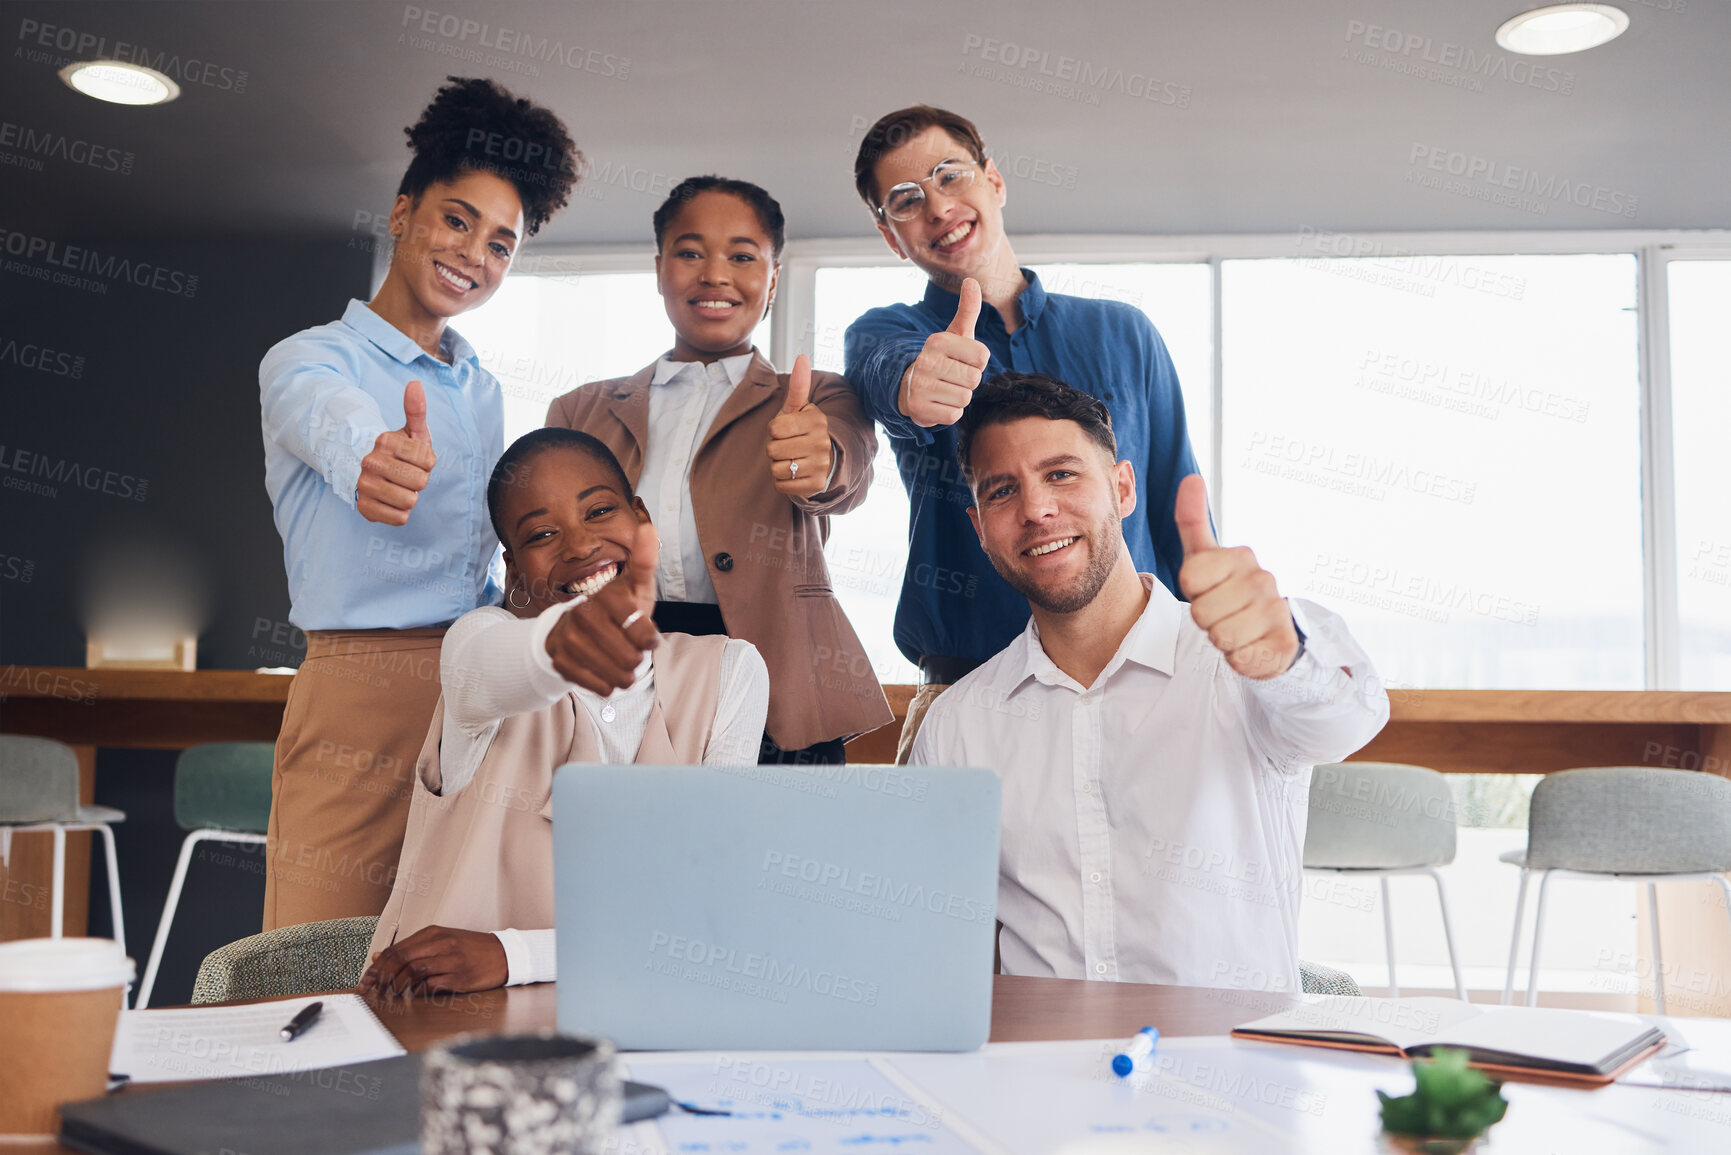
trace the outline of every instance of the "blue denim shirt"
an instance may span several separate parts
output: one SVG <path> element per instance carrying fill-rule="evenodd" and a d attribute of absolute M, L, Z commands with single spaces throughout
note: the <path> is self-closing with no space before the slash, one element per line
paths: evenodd
<path fill-rule="evenodd" d="M 846 377 L 889 437 L 911 504 L 908 563 L 895 619 L 896 646 L 912 661 L 922 655 L 983 661 L 1005 648 L 1022 630 L 1031 616 L 1026 599 L 995 574 L 965 513 L 972 500 L 955 456 L 956 438 L 953 427 L 920 428 L 897 409 L 900 379 L 931 334 L 949 327 L 959 304 L 959 296 L 929 283 L 923 301 L 871 309 L 850 325 L 845 338 Z M 1028 283 L 1018 300 L 1023 322 L 1012 335 L 993 306 L 984 304 L 974 334 L 992 353 L 986 377 L 1007 371 L 1043 373 L 1102 399 L 1110 412 L 1120 456 L 1135 466 L 1137 505 L 1121 526 L 1137 570 L 1153 574 L 1175 594 L 1183 553 L 1172 512 L 1179 481 L 1198 470 L 1188 439 L 1184 406 L 1173 362 L 1156 329 L 1139 309 L 1124 303 L 1047 293 L 1033 270 L 1022 269 Z"/>
<path fill-rule="evenodd" d="M 441 347 L 450 363 L 435 359 L 361 301 L 351 300 L 341 320 L 304 330 L 270 348 L 259 369 L 266 484 L 283 547 L 291 602 L 290 621 L 302 630 L 408 628 L 447 623 L 501 595 L 489 572 L 498 546 L 486 508 L 486 483 L 503 450 L 503 405 L 500 387 L 469 344 L 447 327 Z M 427 398 L 427 421 L 437 462 L 404 527 L 368 522 L 355 509 L 361 463 L 381 433 L 404 426 L 403 388 L 418 378 Z"/>

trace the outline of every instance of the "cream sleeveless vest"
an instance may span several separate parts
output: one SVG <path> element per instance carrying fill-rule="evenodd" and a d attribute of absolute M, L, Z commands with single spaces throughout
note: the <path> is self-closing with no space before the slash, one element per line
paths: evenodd
<path fill-rule="evenodd" d="M 571 693 L 540 711 L 504 718 L 471 783 L 453 796 L 434 795 L 426 783 L 440 782 L 439 751 L 444 709 L 441 698 L 417 762 L 406 833 L 392 891 L 370 947 L 372 954 L 425 927 L 435 925 L 478 931 L 547 929 L 554 925 L 551 815 L 553 770 L 566 763 L 599 761 L 599 746 L 593 723 Z M 635 761 L 640 764 L 700 764 L 714 725 L 718 702 L 720 660 L 728 638 L 665 634 L 654 654 L 654 700 Z"/>

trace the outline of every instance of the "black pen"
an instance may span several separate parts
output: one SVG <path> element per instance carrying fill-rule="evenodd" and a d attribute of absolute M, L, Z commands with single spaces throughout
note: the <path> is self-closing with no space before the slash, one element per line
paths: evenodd
<path fill-rule="evenodd" d="M 315 1001 L 302 1008 L 279 1032 L 280 1039 L 285 1042 L 294 1040 L 316 1021 L 322 1009 L 322 1001 Z"/>

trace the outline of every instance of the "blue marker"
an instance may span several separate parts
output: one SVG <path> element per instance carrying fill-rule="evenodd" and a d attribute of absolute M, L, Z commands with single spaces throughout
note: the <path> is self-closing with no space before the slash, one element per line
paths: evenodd
<path fill-rule="evenodd" d="M 1125 1044 L 1122 1051 L 1114 1056 L 1111 1064 L 1113 1072 L 1120 1077 L 1128 1078 L 1133 1072 L 1140 1070 L 1145 1071 L 1151 1066 L 1151 1057 L 1159 1037 L 1158 1028 L 1149 1026 L 1143 1028 Z"/>

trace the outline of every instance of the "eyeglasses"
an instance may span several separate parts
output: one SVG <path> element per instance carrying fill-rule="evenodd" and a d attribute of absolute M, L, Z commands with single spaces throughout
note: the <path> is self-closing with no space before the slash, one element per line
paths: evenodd
<path fill-rule="evenodd" d="M 935 191 L 949 197 L 959 196 L 971 186 L 979 169 L 969 161 L 950 160 L 937 164 L 929 176 L 918 181 L 899 183 L 890 189 L 881 206 L 876 209 L 879 218 L 901 222 L 912 219 L 921 213 L 928 195 L 922 186 L 929 182 Z"/>

